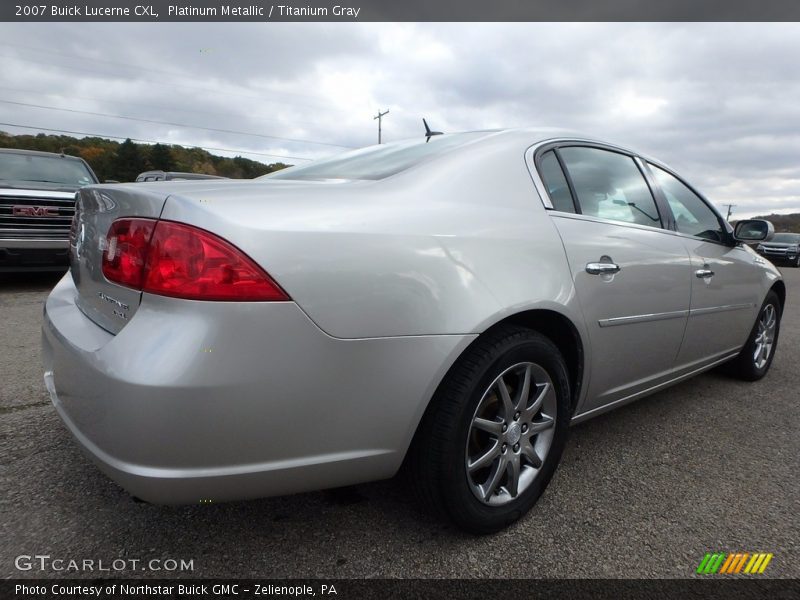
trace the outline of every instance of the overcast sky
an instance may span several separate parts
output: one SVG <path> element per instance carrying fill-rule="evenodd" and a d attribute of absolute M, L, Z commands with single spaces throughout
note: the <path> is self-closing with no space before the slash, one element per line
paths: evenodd
<path fill-rule="evenodd" d="M 669 163 L 721 207 L 733 202 L 735 216 L 800 210 L 800 24 L 200 24 L 106 24 L 0 23 L 0 123 L 207 147 L 217 154 L 291 163 L 377 142 L 377 109 L 391 111 L 383 120 L 384 142 L 421 135 L 423 115 L 435 129 L 446 131 L 533 126 L 564 127 L 626 145 Z M 37 131 L 0 124 L 0 130 L 17 133 Z"/>

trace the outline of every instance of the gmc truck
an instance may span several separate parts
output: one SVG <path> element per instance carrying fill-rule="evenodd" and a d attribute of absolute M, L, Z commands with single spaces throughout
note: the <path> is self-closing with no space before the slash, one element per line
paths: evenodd
<path fill-rule="evenodd" d="M 83 186 L 98 183 L 96 175 L 83 159 L 62 154 L 12 149 L 0 149 L 0 272 L 25 271 L 66 270 L 68 262 L 69 231 L 75 207 L 75 193 Z"/>

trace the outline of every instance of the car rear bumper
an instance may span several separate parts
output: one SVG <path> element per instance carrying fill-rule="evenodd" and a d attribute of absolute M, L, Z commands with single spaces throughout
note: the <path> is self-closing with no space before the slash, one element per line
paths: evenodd
<path fill-rule="evenodd" d="M 325 335 L 293 302 L 269 303 L 190 302 L 145 294 L 137 312 L 116 336 L 92 323 L 75 305 L 76 289 L 68 273 L 52 292 L 45 306 L 43 337 L 45 383 L 59 415 L 84 450 L 106 474 L 136 496 L 148 501 L 167 504 L 242 499 L 331 487 L 390 477 L 398 469 L 425 405 L 451 363 L 474 336 L 420 336 L 342 340 Z"/>

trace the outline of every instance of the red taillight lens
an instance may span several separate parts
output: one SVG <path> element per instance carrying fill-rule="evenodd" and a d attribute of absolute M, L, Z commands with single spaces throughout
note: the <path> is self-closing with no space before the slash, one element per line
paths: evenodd
<path fill-rule="evenodd" d="M 212 233 L 189 225 L 168 221 L 154 221 L 142 219 L 120 219 L 113 224 L 108 235 L 109 247 L 104 255 L 103 272 L 109 280 L 154 294 L 194 300 L 225 301 L 286 301 L 290 298 L 269 275 L 239 249 Z M 137 240 L 145 239 L 142 251 L 135 252 L 132 245 L 125 246 L 125 251 L 120 257 L 116 257 L 117 250 L 112 254 L 111 246 L 115 237 L 118 249 L 122 233 Z M 119 259 L 119 267 L 106 269 L 106 255 Z M 151 227 L 145 236 L 145 224 Z M 140 266 L 135 273 L 134 266 Z"/>
<path fill-rule="evenodd" d="M 125 286 L 140 289 L 144 280 L 144 271 L 150 240 L 157 221 L 146 219 L 120 219 L 113 223 L 108 233 L 102 259 L 102 270 L 105 277 L 109 280 Z"/>
<path fill-rule="evenodd" d="M 243 301 L 284 301 L 290 298 L 269 275 L 239 249 L 214 234 L 188 225 L 167 221 L 158 221 L 152 238 L 145 268 L 146 272 L 143 290 L 151 293 L 194 300 Z"/>

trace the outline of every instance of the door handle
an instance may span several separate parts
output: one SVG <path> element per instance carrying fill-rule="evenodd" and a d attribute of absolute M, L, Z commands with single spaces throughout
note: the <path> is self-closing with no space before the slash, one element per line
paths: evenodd
<path fill-rule="evenodd" d="M 696 270 L 695 274 L 697 278 L 704 279 L 708 279 L 714 276 L 714 271 L 707 268 Z"/>
<path fill-rule="evenodd" d="M 588 263 L 585 269 L 587 273 L 596 275 L 603 274 L 613 274 L 619 272 L 622 268 L 618 265 L 610 261 L 608 262 L 598 262 Z"/>

